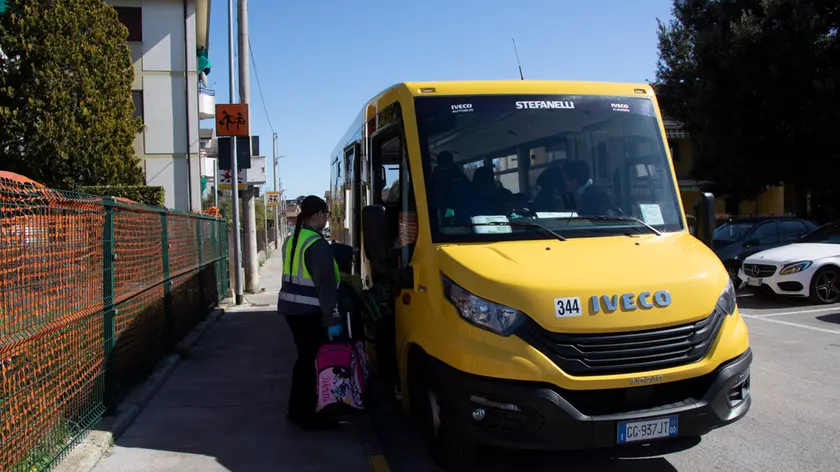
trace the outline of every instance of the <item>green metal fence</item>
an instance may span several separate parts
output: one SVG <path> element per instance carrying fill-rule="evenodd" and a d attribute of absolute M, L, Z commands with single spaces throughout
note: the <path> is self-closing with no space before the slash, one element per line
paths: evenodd
<path fill-rule="evenodd" d="M 214 217 L 170 211 L 117 199 L 69 193 L 0 179 L 0 387 L 0 471 L 47 470 L 135 384 L 145 378 L 162 358 L 227 295 L 229 288 L 225 221 Z"/>

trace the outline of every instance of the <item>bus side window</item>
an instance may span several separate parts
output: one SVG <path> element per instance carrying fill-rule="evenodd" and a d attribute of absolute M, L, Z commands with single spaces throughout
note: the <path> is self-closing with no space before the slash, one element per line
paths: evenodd
<path fill-rule="evenodd" d="M 399 233 L 398 245 L 401 249 L 399 267 L 405 267 L 410 264 L 414 251 L 418 234 L 418 223 L 415 194 L 408 156 L 404 146 L 402 146 L 402 153 L 400 165 L 400 189 L 401 193 L 400 200 Z"/>
<path fill-rule="evenodd" d="M 379 191 L 375 196 L 385 207 L 389 219 L 393 253 L 396 259 L 391 261 L 399 267 L 404 267 L 409 264 L 415 247 L 417 236 L 417 218 L 415 194 L 410 173 L 408 156 L 404 144 L 404 140 L 401 136 L 384 143 L 380 152 L 381 162 L 374 163 L 379 173 Z"/>

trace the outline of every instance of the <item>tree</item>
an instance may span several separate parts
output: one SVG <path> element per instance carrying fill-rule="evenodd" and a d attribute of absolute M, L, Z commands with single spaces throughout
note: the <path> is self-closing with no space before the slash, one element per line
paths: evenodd
<path fill-rule="evenodd" d="M 0 48 L 3 52 L 0 62 L 0 168 L 17 172 L 51 187 L 73 189 L 86 185 L 137 185 L 143 183 L 143 173 L 133 149 L 134 139 L 143 126 L 135 117 L 131 91 L 134 72 L 127 42 L 128 31 L 119 21 L 115 10 L 100 0 L 8 0 L 8 10 L 0 18 Z"/>
<path fill-rule="evenodd" d="M 840 60 L 837 32 L 840 7 L 834 0 L 674 0 L 673 19 L 666 24 L 659 20 L 659 59 L 655 85 L 664 113 L 682 122 L 694 139 L 696 154 L 695 177 L 715 181 L 714 191 L 739 198 L 752 197 L 770 186 L 782 183 L 811 193 L 833 182 L 838 160 L 837 146 L 833 144 L 833 131 L 840 118 L 837 107 Z"/>
<path fill-rule="evenodd" d="M 232 227 L 233 222 L 232 215 L 232 196 L 228 193 L 218 198 L 218 206 L 229 227 Z M 257 231 L 264 231 L 265 225 L 266 209 L 264 200 L 261 196 L 255 199 L 255 218 Z M 205 208 L 213 206 L 213 199 L 212 195 L 204 199 L 203 206 Z M 268 220 L 273 221 L 274 217 L 273 209 L 269 209 L 268 216 Z M 240 210 L 240 227 L 242 224 L 241 218 L 243 213 Z M 240 208 L 242 201 L 240 199 Z"/>

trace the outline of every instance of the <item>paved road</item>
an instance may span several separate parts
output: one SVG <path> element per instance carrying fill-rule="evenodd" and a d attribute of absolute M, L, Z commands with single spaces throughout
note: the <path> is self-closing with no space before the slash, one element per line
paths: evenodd
<path fill-rule="evenodd" d="M 232 308 L 214 324 L 172 374 L 156 395 L 92 472 L 368 472 L 371 467 L 356 431 L 348 427 L 332 432 L 304 433 L 284 419 L 292 365 L 296 355 L 291 334 L 283 318 L 276 314 L 275 306 L 282 273 L 282 260 L 277 252 L 260 270 L 266 292 L 247 296 L 250 305 Z"/>
<path fill-rule="evenodd" d="M 822 307 L 746 294 L 739 297 L 739 304 L 749 327 L 755 358 L 752 370 L 753 405 L 747 417 L 735 424 L 711 433 L 693 448 L 661 457 L 633 458 L 611 458 L 600 456 L 550 454 L 546 455 L 495 453 L 484 459 L 486 471 L 584 471 L 705 472 L 714 471 L 809 472 L 838 470 L 840 460 L 840 410 L 837 400 L 840 395 L 840 305 Z M 379 412 L 374 421 L 392 472 L 430 472 L 439 470 L 429 462 L 417 433 L 400 412 Z"/>

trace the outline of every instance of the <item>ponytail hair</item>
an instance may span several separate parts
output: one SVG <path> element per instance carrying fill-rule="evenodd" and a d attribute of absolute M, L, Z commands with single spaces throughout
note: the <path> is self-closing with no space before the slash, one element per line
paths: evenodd
<path fill-rule="evenodd" d="M 293 269 L 297 243 L 298 243 L 301 226 L 311 217 L 320 212 L 325 211 L 328 209 L 325 201 L 317 196 L 311 195 L 303 199 L 301 203 L 301 210 L 298 216 L 292 241 L 291 254 L 291 258 L 289 268 L 290 272 Z"/>

